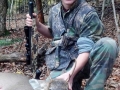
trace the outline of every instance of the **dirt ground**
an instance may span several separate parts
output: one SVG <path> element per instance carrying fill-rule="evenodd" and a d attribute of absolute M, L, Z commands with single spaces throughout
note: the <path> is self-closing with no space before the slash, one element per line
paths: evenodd
<path fill-rule="evenodd" d="M 11 35 L 7 37 L 0 37 L 0 39 L 7 38 L 18 38 L 18 37 L 23 39 L 23 43 L 18 43 L 12 44 L 14 45 L 0 47 L 0 53 L 5 53 L 20 52 L 18 51 L 25 53 L 25 49 L 26 50 L 24 45 L 25 43 L 25 39 L 24 32 L 23 28 L 25 24 L 25 20 L 23 19 L 22 21 L 18 20 L 16 21 L 18 22 L 13 21 L 13 22 L 9 28 L 10 31 L 11 29 Z M 33 74 L 30 69 L 26 64 L 25 62 L 4 62 L 0 63 L 0 72 L 10 72 L 24 74 L 31 77 L 32 79 L 33 75 Z M 113 69 L 113 71 L 111 75 L 108 79 L 106 83 L 106 90 L 120 90 L 120 55 L 119 55 L 115 62 Z M 106 29 L 104 35 L 105 36 L 111 37 L 112 38 L 117 41 L 117 37 L 115 25 L 113 14 L 112 10 L 110 9 L 109 9 L 108 13 L 106 13 L 102 21 L 103 21 L 104 24 Z M 44 43 L 49 42 L 49 39 L 47 39 L 41 35 L 40 34 L 39 41 L 39 45 L 37 46 L 41 47 L 43 44 Z M 45 74 L 46 74 L 46 67 L 47 66 L 43 65 L 43 68 L 42 68 L 44 72 L 41 77 L 41 79 L 43 79 Z M 116 12 L 120 14 L 120 10 L 119 10 Z M 7 24 L 7 28 L 9 24 L 9 23 L 8 21 Z M 19 17 L 21 17 L 20 15 Z M 17 29 L 14 29 L 15 28 Z M 83 83 L 84 85 L 84 82 Z"/>

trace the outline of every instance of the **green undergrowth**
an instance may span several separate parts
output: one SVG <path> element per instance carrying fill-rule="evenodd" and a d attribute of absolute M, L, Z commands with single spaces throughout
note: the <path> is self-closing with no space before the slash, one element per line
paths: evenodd
<path fill-rule="evenodd" d="M 0 39 L 0 47 L 4 46 L 8 46 L 13 44 L 17 42 L 21 42 L 23 40 L 19 38 L 14 39 L 10 39 L 6 38 L 8 39 Z"/>
<path fill-rule="evenodd" d="M 1 34 L 0 37 L 7 37 L 11 35 L 11 32 L 7 30 L 5 30 L 4 33 Z"/>

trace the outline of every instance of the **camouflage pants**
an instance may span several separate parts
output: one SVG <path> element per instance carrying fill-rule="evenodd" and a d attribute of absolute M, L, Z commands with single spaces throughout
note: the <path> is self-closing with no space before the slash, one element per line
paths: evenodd
<path fill-rule="evenodd" d="M 105 83 L 112 71 L 113 65 L 115 61 L 117 56 L 118 56 L 118 49 L 116 43 L 113 39 L 106 37 L 101 39 L 97 42 L 96 43 L 94 47 L 90 53 L 90 75 L 89 80 L 88 80 L 84 89 L 85 90 L 104 90 L 104 87 Z"/>
<path fill-rule="evenodd" d="M 90 57 L 88 62 L 85 66 L 84 69 L 79 72 L 75 77 L 73 83 L 73 90 L 80 90 L 82 78 L 83 79 L 89 78 L 84 89 L 85 90 L 104 90 L 104 86 L 107 79 L 111 73 L 112 71 L 113 65 L 115 61 L 117 56 L 118 56 L 118 49 L 116 43 L 113 39 L 106 37 L 104 38 L 103 38 L 98 41 L 97 41 L 92 50 L 90 53 Z M 54 78 L 60 75 L 60 72 L 52 71 L 51 70 L 51 75 L 49 76 L 52 76 Z"/>

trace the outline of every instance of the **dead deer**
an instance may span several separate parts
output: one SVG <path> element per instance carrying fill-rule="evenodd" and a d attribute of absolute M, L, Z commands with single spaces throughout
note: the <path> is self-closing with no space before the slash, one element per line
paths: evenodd
<path fill-rule="evenodd" d="M 33 90 L 30 84 L 29 83 L 29 78 L 23 75 L 14 73 L 2 73 L 1 71 L 0 76 L 0 87 L 1 89 L 0 90 Z"/>
<path fill-rule="evenodd" d="M 32 79 L 30 79 L 26 76 L 20 74 L 12 73 L 2 73 L 1 71 L 0 76 L 0 90 L 68 90 L 68 86 L 67 82 L 64 81 L 59 79 L 49 80 L 50 81 L 42 80 L 37 80 L 39 84 L 38 88 L 34 89 L 33 88 L 31 84 L 30 86 L 30 80 Z"/>

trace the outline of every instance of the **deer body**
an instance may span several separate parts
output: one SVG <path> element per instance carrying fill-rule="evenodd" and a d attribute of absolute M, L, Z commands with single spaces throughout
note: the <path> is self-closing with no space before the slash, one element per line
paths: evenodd
<path fill-rule="evenodd" d="M 14 73 L 2 73 L 1 71 L 0 76 L 0 85 L 1 89 L 0 90 L 2 89 L 3 90 L 33 90 L 30 84 L 29 83 L 29 78 L 26 77 L 26 76 Z"/>
<path fill-rule="evenodd" d="M 30 80 L 29 78 L 23 75 L 14 73 L 4 73 L 0 72 L 0 90 L 68 90 L 68 86 L 67 82 L 63 81 L 65 80 L 58 79 L 48 80 L 50 81 L 42 80 L 37 80 L 38 84 L 39 82 L 38 87 L 40 88 L 33 89 L 29 82 Z"/>

